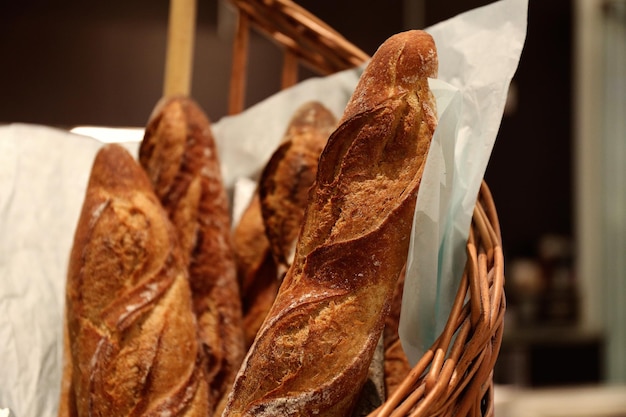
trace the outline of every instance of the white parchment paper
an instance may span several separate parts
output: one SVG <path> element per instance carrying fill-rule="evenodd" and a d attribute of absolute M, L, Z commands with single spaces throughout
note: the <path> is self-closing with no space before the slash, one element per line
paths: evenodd
<path fill-rule="evenodd" d="M 439 124 L 434 136 L 418 196 L 403 299 L 399 332 L 402 344 L 410 363 L 415 364 L 434 341 L 446 324 L 466 259 L 465 248 L 477 195 L 501 121 L 510 83 L 517 68 L 526 36 L 528 0 L 504 0 L 468 12 L 427 29 L 433 37 L 438 48 L 439 64 L 439 79 L 457 88 L 460 94 L 450 99 L 452 103 L 440 115 Z"/>
<path fill-rule="evenodd" d="M 435 37 L 439 55 L 440 81 L 432 81 L 441 115 L 420 192 L 430 190 L 429 194 L 419 195 L 405 295 L 401 334 L 404 347 L 414 362 L 440 328 L 465 260 L 464 246 L 477 191 L 501 120 L 506 94 L 524 43 L 528 0 L 503 0 L 425 29 Z M 8 406 L 16 417 L 53 417 L 57 413 L 62 351 L 62 320 L 67 262 L 93 159 L 102 142 L 45 126 L 14 124 L 0 127 L 0 410 Z M 252 188 L 248 180 L 258 173 L 282 138 L 288 121 L 297 107 L 308 100 L 319 100 L 340 117 L 361 73 L 357 69 L 322 78 L 312 79 L 277 94 L 239 115 L 222 119 L 213 125 L 227 185 L 244 184 L 249 193 Z M 138 143 L 129 143 L 125 146 L 136 156 Z"/>

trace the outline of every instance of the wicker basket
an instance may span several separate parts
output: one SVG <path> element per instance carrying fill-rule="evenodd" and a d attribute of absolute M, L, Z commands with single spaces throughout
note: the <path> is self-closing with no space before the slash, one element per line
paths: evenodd
<path fill-rule="evenodd" d="M 487 186 L 483 181 L 474 211 L 467 248 L 467 263 L 450 316 L 442 333 L 413 369 L 394 394 L 370 416 L 446 416 L 473 417 L 494 415 L 493 370 L 499 351 L 502 338 L 505 307 L 504 278 L 504 261 L 498 217 L 492 196 Z"/>
<path fill-rule="evenodd" d="M 395 392 L 369 416 L 446 416 L 473 417 L 494 415 L 493 371 L 502 340 L 505 305 L 504 282 L 504 262 L 498 217 L 492 196 L 487 185 L 482 182 L 473 216 L 467 248 L 468 258 L 453 307 L 444 330 Z M 354 67 L 366 62 L 370 57 L 314 16 L 289 0 L 231 0 L 238 10 L 237 32 L 234 42 L 230 97 L 230 113 L 237 113 L 243 110 L 243 96 L 247 64 L 248 32 L 252 28 L 258 30 L 282 47 L 285 55 L 283 67 L 283 88 L 289 87 L 297 82 L 297 67 L 300 62 L 322 75 Z"/>

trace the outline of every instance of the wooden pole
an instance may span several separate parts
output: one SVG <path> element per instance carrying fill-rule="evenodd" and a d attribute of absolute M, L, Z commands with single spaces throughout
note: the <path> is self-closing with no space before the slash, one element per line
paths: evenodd
<path fill-rule="evenodd" d="M 249 18 L 247 14 L 240 10 L 238 14 L 235 38 L 233 42 L 233 54 L 230 84 L 229 99 L 229 115 L 237 114 L 244 110 L 247 64 L 247 56 L 249 44 Z"/>
<path fill-rule="evenodd" d="M 281 88 L 284 89 L 288 88 L 294 85 L 298 82 L 298 65 L 299 61 L 297 56 L 289 49 L 285 49 L 284 53 L 282 73 L 281 84 Z"/>
<path fill-rule="evenodd" d="M 189 96 L 191 91 L 191 84 L 193 61 L 193 57 L 196 23 L 196 0 L 170 0 L 165 72 L 163 92 L 163 96 L 182 95 Z"/>

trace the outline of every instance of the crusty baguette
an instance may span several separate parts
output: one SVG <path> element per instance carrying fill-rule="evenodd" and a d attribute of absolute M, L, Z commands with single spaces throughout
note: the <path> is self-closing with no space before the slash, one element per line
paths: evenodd
<path fill-rule="evenodd" d="M 273 303 L 279 287 L 279 279 L 277 266 L 270 250 L 270 244 L 265 231 L 265 226 L 262 218 L 260 201 L 258 192 L 255 192 L 233 231 L 233 244 L 237 269 L 238 280 L 240 285 L 243 313 L 243 322 L 246 350 L 250 347 L 266 315 Z"/>
<path fill-rule="evenodd" d="M 319 102 L 311 101 L 303 104 L 296 110 L 289 123 L 282 142 L 272 155 L 262 172 L 259 181 L 259 192 L 265 229 L 271 246 L 272 253 L 277 263 L 286 270 L 292 261 L 294 255 L 296 242 L 300 229 L 308 196 L 308 192 L 315 179 L 319 157 L 327 142 L 328 138 L 336 127 L 337 121 L 332 112 Z"/>
<path fill-rule="evenodd" d="M 200 331 L 207 357 L 209 383 L 212 397 L 219 403 L 230 388 L 244 355 L 244 345 L 241 304 L 231 237 L 231 226 L 227 195 L 222 180 L 218 155 L 208 118 L 196 102 L 190 98 L 180 96 L 165 99 L 156 106 L 139 149 L 139 159 L 164 207 L 177 230 L 185 261 L 188 266 L 194 309 L 197 315 Z"/>
<path fill-rule="evenodd" d="M 251 292 L 250 288 L 256 279 L 256 275 L 268 257 L 273 259 L 262 216 L 258 191 L 257 189 L 251 197 L 238 222 L 233 229 L 233 245 L 235 253 L 238 281 L 243 298 Z M 275 271 L 273 272 L 274 278 L 276 277 Z"/>
<path fill-rule="evenodd" d="M 94 162 L 70 256 L 66 296 L 67 323 L 73 366 L 73 383 L 77 416 L 208 416 L 208 388 L 195 318 L 192 308 L 189 284 L 174 230 L 142 169 L 128 152 L 119 145 L 106 145 L 98 153 Z"/>
<path fill-rule="evenodd" d="M 303 103 L 295 112 L 288 125 L 282 142 L 272 155 L 262 171 L 258 183 L 257 189 L 234 231 L 233 240 L 243 307 L 246 348 L 250 346 L 274 300 L 282 277 L 291 262 L 302 220 L 310 186 L 314 182 L 319 156 L 336 124 L 336 119 L 330 110 L 317 101 Z"/>
<path fill-rule="evenodd" d="M 245 359 L 236 379 L 224 416 L 294 416 L 299 415 L 348 416 L 367 376 L 368 368 L 382 331 L 397 279 L 406 261 L 416 197 L 432 136 L 437 122 L 434 97 L 429 89 L 427 77 L 436 77 L 437 67 L 436 49 L 432 38 L 423 31 L 411 31 L 393 36 L 380 47 L 365 70 L 346 109 L 341 124 L 331 136 L 320 158 L 316 182 L 312 187 L 294 260 L 282 284 L 275 302 Z"/>

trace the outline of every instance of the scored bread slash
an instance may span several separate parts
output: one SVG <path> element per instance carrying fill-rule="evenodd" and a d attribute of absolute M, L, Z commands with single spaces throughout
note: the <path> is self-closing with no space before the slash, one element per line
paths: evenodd
<path fill-rule="evenodd" d="M 147 125 L 145 135 L 139 149 L 139 161 L 146 171 L 161 202 L 175 227 L 188 271 L 194 308 L 198 321 L 199 330 L 207 358 L 207 372 L 212 398 L 217 404 L 216 413 L 219 414 L 244 355 L 244 340 L 241 303 L 232 241 L 230 217 L 227 194 L 222 179 L 218 154 L 209 119 L 197 103 L 189 97 L 175 96 L 164 99 L 157 104 Z"/>
<path fill-rule="evenodd" d="M 397 280 L 406 262 L 416 199 L 430 143 L 437 123 L 435 101 L 427 80 L 437 76 L 437 55 L 433 39 L 424 31 L 409 31 L 393 36 L 380 46 L 362 75 L 339 126 L 331 136 L 320 158 L 316 180 L 311 189 L 293 262 L 284 279 L 276 299 L 240 369 L 225 410 L 224 416 L 290 416 L 305 415 L 338 416 L 349 415 L 367 378 L 368 368 L 381 335 Z"/>

